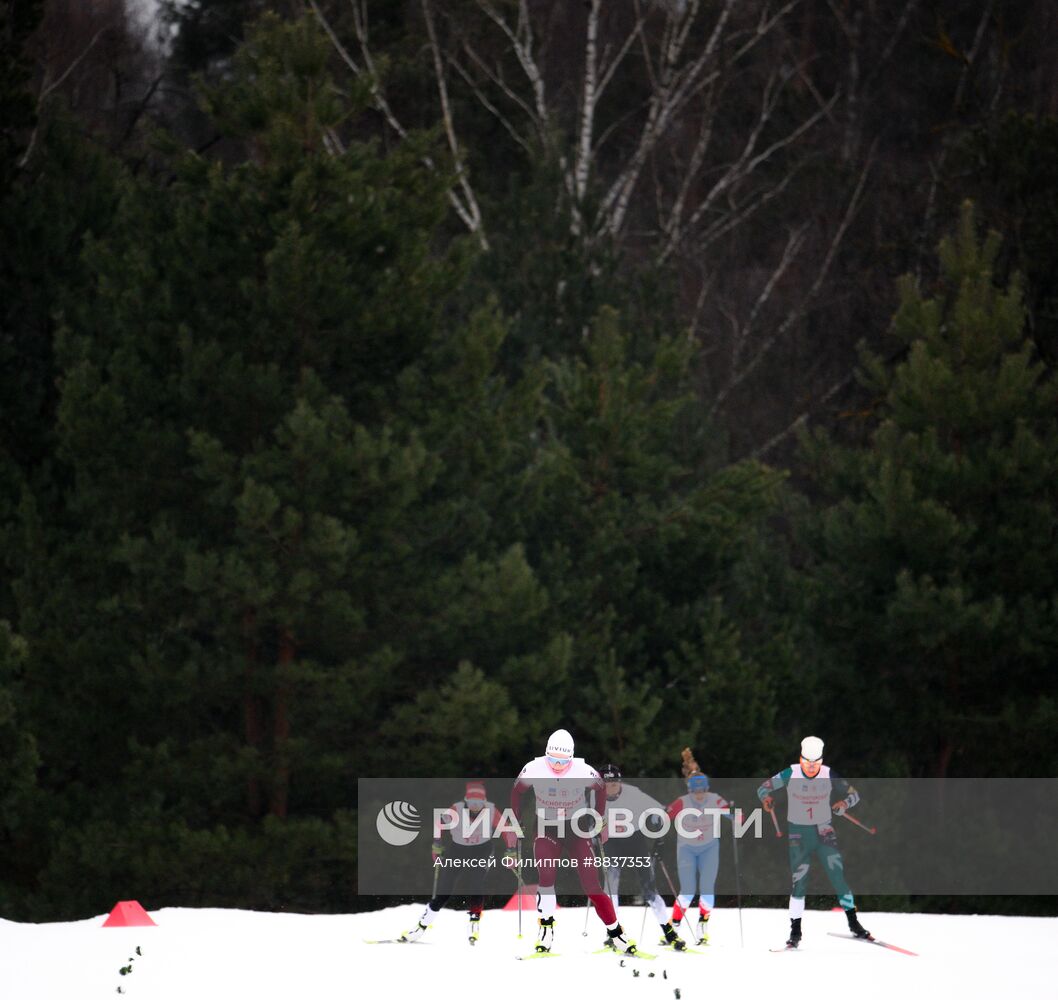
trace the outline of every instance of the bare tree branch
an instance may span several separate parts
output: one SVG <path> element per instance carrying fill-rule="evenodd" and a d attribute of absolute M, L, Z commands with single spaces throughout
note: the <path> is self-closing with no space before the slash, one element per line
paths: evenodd
<path fill-rule="evenodd" d="M 953 99 L 953 113 L 957 114 L 962 103 L 964 94 L 977 59 L 986 29 L 992 18 L 996 0 L 988 0 L 982 12 L 971 48 L 964 58 L 963 66 Z M 931 228 L 936 208 L 936 197 L 940 179 L 943 174 L 950 148 L 950 144 L 945 142 L 935 163 L 931 168 L 931 182 L 928 192 L 922 233 L 924 238 Z"/>
<path fill-rule="evenodd" d="M 815 279 L 797 307 L 791 309 L 783 320 L 759 346 L 751 359 L 740 369 L 733 371 L 725 386 L 718 392 L 710 409 L 710 414 L 715 414 L 722 406 L 731 393 L 751 375 L 771 351 L 786 335 L 790 329 L 806 315 L 828 274 L 833 261 L 858 208 L 868 175 L 872 166 L 877 143 L 876 139 L 851 195 L 842 220 L 831 241 L 824 259 L 816 272 Z"/>
<path fill-rule="evenodd" d="M 458 60 L 449 56 L 449 64 L 465 83 L 482 106 L 493 115 L 521 148 L 528 153 L 532 150 L 530 142 L 520 134 L 511 121 L 488 96 L 485 91 L 471 76 Z M 493 83 L 509 98 L 516 103 L 520 104 L 527 113 L 529 109 L 513 91 L 485 65 L 472 47 L 464 43 L 464 50 L 474 63 L 479 65 Z"/>
<path fill-rule="evenodd" d="M 342 60 L 356 77 L 367 79 L 374 103 L 392 129 L 400 138 L 405 139 L 408 134 L 391 107 L 381 87 L 368 44 L 368 26 L 366 8 L 352 0 L 354 28 L 364 61 L 364 69 L 360 66 L 341 41 L 315 0 L 308 0 L 315 17 Z M 450 203 L 469 231 L 475 235 L 484 250 L 488 247 L 479 210 L 461 164 L 461 160 L 456 158 L 457 175 L 465 194 L 470 193 L 466 205 L 455 191 L 450 188 L 447 194 Z M 330 143 L 335 149 L 344 152 L 344 147 L 336 135 L 330 138 Z M 437 167 L 431 157 L 425 156 L 422 161 L 428 169 L 436 171 Z"/>
<path fill-rule="evenodd" d="M 46 78 L 41 87 L 36 104 L 38 115 L 48 97 L 58 89 L 66 81 L 92 50 L 102 35 L 111 30 L 111 25 L 105 25 L 96 32 L 88 43 L 82 50 L 70 63 L 62 74 L 56 79 L 49 83 Z M 19 159 L 17 165 L 19 169 L 25 168 L 35 148 L 39 129 L 39 121 L 33 128 L 23 154 Z"/>
<path fill-rule="evenodd" d="M 601 0 L 589 0 L 588 18 L 585 48 L 585 64 L 582 88 L 580 124 L 574 171 L 574 232 L 579 232 L 580 208 L 585 195 L 592 158 L 592 140 L 597 90 L 598 32 Z"/>
<path fill-rule="evenodd" d="M 421 0 L 421 5 L 427 28 L 445 132 L 456 169 L 458 182 L 461 188 L 471 231 L 477 236 L 482 249 L 488 251 L 489 245 L 482 224 L 481 214 L 473 189 L 470 184 L 460 146 L 456 136 L 448 94 L 444 63 L 438 43 L 431 7 L 430 0 Z"/>
<path fill-rule="evenodd" d="M 828 402 L 835 395 L 851 383 L 856 375 L 851 370 L 835 382 L 813 403 L 813 407 L 802 412 L 782 430 L 774 435 L 750 453 L 750 458 L 758 461 L 806 424 L 813 410 L 817 410 Z"/>
<path fill-rule="evenodd" d="M 542 74 L 532 55 L 533 36 L 526 0 L 519 0 L 519 16 L 517 29 L 512 29 L 506 21 L 487 0 L 477 0 L 477 5 L 500 29 L 508 39 L 520 65 L 529 81 L 533 91 L 536 114 L 541 122 L 549 118 L 545 98 L 546 90 Z"/>

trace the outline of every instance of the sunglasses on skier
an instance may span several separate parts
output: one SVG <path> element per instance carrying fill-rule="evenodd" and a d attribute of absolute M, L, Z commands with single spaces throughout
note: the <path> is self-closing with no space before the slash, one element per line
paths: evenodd
<path fill-rule="evenodd" d="M 800 759 L 801 770 L 810 777 L 814 777 L 820 770 L 822 765 L 822 759 L 814 760 L 810 760 L 802 756 Z"/>
<path fill-rule="evenodd" d="M 572 758 L 568 757 L 558 757 L 551 755 L 546 755 L 546 760 L 548 764 L 555 771 L 564 770 L 570 766 L 572 762 Z"/>

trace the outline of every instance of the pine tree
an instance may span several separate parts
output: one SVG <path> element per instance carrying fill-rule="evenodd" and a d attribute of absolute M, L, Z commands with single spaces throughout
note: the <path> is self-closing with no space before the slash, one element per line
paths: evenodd
<path fill-rule="evenodd" d="M 5 763 L 0 780 L 0 848 L 10 860 L 0 881 L 0 912 L 8 913 L 13 911 L 12 898 L 16 890 L 32 886 L 35 874 L 34 865 L 40 861 L 34 843 L 34 816 L 36 812 L 36 774 L 39 763 L 35 738 L 26 728 L 26 721 L 19 713 L 17 691 L 20 686 L 26 658 L 25 640 L 13 633 L 8 622 L 0 620 L 0 754 Z"/>
<path fill-rule="evenodd" d="M 24 565 L 18 589 L 31 652 L 27 697 L 49 775 L 63 783 L 55 846 L 38 906 L 60 898 L 74 868 L 87 874 L 77 905 L 89 906 L 122 864 L 135 865 L 145 892 L 174 892 L 164 850 L 182 858 L 185 892 L 218 893 L 232 852 L 286 837 L 301 861 L 277 851 L 240 900 L 267 902 L 288 883 L 290 868 L 339 851 L 339 812 L 353 803 L 355 777 L 391 762 L 392 748 L 377 739 L 377 721 L 420 695 L 426 708 L 487 694 L 501 704 L 507 693 L 485 676 L 511 655 L 533 658 L 539 639 L 532 623 L 546 602 L 519 546 L 493 529 L 491 516 L 516 487 L 539 409 L 540 371 L 509 381 L 496 370 L 506 327 L 491 306 L 463 301 L 467 250 L 443 239 L 444 183 L 421 164 L 430 139 L 414 137 L 395 154 L 357 144 L 336 155 L 328 131 L 364 104 L 367 93 L 342 94 L 328 76 L 329 48 L 309 21 L 286 26 L 267 18 L 237 55 L 231 79 L 204 98 L 211 115 L 247 149 L 247 161 L 228 165 L 164 147 L 158 177 L 126 177 L 114 225 L 84 249 L 96 288 L 68 311 L 57 349 L 61 386 L 56 433 L 68 487 L 57 515 L 32 495 L 23 509 Z M 454 734 L 453 760 L 466 759 L 479 734 L 468 728 Z M 99 856 L 118 828 L 126 852 Z"/>
<path fill-rule="evenodd" d="M 616 760 L 645 774 L 669 770 L 678 759 L 676 744 L 702 734 L 754 733 L 766 730 L 775 710 L 776 691 L 757 656 L 765 646 L 741 631 L 759 620 L 761 591 L 752 571 L 769 516 L 778 509 L 782 474 L 751 462 L 718 468 L 714 437 L 693 392 L 693 345 L 684 337 L 649 337 L 611 309 L 601 310 L 583 346 L 555 359 L 531 490 L 516 516 L 531 560 L 548 592 L 551 633 L 571 636 L 570 666 L 537 683 L 518 686 L 519 703 L 545 728 L 569 723 L 591 760 Z M 707 768 L 737 770 L 759 757 L 756 741 L 740 753 L 732 741 L 710 740 Z M 775 617 L 768 627 L 783 627 Z"/>
<path fill-rule="evenodd" d="M 1054 528 L 1058 488 L 1058 382 L 1034 355 L 1018 281 L 1000 288 L 994 279 L 999 236 L 977 237 L 972 206 L 966 204 L 955 233 L 940 244 L 940 275 L 936 289 L 925 290 L 909 277 L 902 280 L 893 331 L 907 352 L 893 366 L 868 355 L 863 378 L 877 400 L 869 444 L 860 448 L 842 447 L 820 432 L 807 444 L 824 501 L 805 542 L 818 557 L 810 578 L 819 595 L 816 611 L 819 628 L 835 645 L 837 662 L 822 684 L 833 725 L 863 760 L 871 753 L 894 754 L 887 766 L 917 774 L 1052 773 L 1056 757 L 1044 734 L 1053 731 L 1057 705 L 1051 662 L 1058 637 L 1058 540 Z M 904 759 L 893 749 L 896 727 Z"/>

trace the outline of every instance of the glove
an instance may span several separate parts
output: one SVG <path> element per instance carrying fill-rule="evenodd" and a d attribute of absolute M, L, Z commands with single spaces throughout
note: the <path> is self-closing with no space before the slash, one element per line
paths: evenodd
<path fill-rule="evenodd" d="M 761 801 L 765 811 L 769 813 L 773 812 L 774 808 L 774 798 L 770 795 L 766 795 Z"/>
<path fill-rule="evenodd" d="M 832 811 L 839 816 L 843 816 L 848 809 L 847 803 L 843 800 L 842 800 L 832 805 Z"/>
<path fill-rule="evenodd" d="M 435 862 L 443 855 L 444 851 L 443 843 L 439 840 L 434 840 L 431 849 L 432 861 Z"/>

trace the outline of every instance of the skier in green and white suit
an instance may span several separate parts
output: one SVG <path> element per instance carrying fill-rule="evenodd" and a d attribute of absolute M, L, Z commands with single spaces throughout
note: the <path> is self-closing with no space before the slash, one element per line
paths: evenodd
<path fill-rule="evenodd" d="M 822 763 L 824 743 L 819 737 L 809 736 L 802 740 L 800 762 L 787 767 L 767 780 L 758 788 L 757 793 L 766 811 L 774 810 L 773 793 L 785 786 L 787 790 L 789 859 L 792 879 L 792 889 L 789 904 L 791 931 L 787 946 L 796 949 L 801 939 L 801 919 L 805 906 L 808 876 L 813 855 L 818 857 L 837 895 L 838 901 L 847 916 L 849 929 L 855 937 L 871 939 L 869 932 L 859 923 L 853 895 L 845 879 L 843 862 L 832 821 L 833 814 L 841 815 L 859 802 L 859 794 L 848 782 Z"/>

